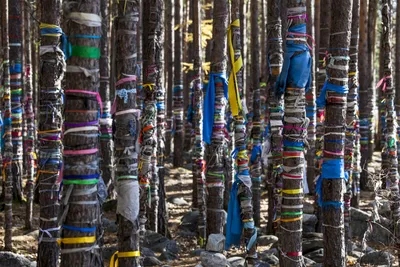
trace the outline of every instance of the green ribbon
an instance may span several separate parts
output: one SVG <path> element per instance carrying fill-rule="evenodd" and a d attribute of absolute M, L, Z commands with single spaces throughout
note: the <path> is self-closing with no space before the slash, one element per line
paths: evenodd
<path fill-rule="evenodd" d="M 302 210 L 301 212 L 282 212 L 281 215 L 283 216 L 287 215 L 285 216 L 296 216 L 301 215 L 303 214 Z"/>
<path fill-rule="evenodd" d="M 96 47 L 95 47 L 72 45 L 71 57 L 72 56 L 74 56 L 84 58 L 95 59 L 99 59 L 101 54 L 100 52 L 100 48 Z"/>
<path fill-rule="evenodd" d="M 65 185 L 73 184 L 82 185 L 86 185 L 97 184 L 99 180 L 97 179 L 91 179 L 87 180 L 64 180 L 63 183 Z"/>

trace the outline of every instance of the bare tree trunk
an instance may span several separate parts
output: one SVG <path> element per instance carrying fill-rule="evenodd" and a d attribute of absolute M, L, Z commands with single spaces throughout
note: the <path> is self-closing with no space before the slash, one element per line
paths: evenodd
<path fill-rule="evenodd" d="M 324 143 L 324 158 L 321 175 L 318 184 L 317 190 L 320 194 L 320 203 L 323 213 L 324 225 L 324 266 L 346 266 L 346 259 L 344 221 L 343 196 L 346 191 L 344 181 L 348 179 L 345 174 L 345 165 L 344 161 L 345 149 L 346 109 L 348 88 L 349 52 L 351 32 L 352 6 L 352 0 L 339 0 L 337 1 L 332 1 L 331 10 L 331 19 L 330 44 L 327 57 L 327 74 L 328 78 L 325 83 L 324 87 L 318 100 L 322 105 L 326 103 L 326 113 Z"/>
<path fill-rule="evenodd" d="M 307 177 L 306 181 L 308 185 L 309 193 L 314 194 L 315 192 L 315 185 L 314 181 L 315 177 L 315 159 L 316 123 L 316 106 L 315 102 L 316 94 L 316 66 L 317 62 L 316 57 L 315 47 L 313 44 L 313 49 L 310 51 L 312 59 L 312 67 L 311 71 L 312 79 L 309 91 L 306 94 L 306 99 L 307 105 L 306 110 L 306 114 L 309 119 L 309 125 L 307 131 L 307 140 L 309 144 L 309 148 L 307 150 L 306 157 L 307 161 L 306 176 Z M 315 16 L 313 7 L 314 3 L 314 0 L 307 0 L 307 12 L 308 16 L 307 27 L 307 33 L 311 36 L 315 36 L 314 20 Z"/>
<path fill-rule="evenodd" d="M 174 52 L 174 93 L 173 102 L 174 124 L 174 154 L 173 163 L 174 167 L 182 167 L 184 162 L 183 155 L 184 128 L 183 121 L 184 111 L 183 80 L 181 64 L 182 60 L 182 36 L 183 32 L 182 19 L 182 0 L 176 0 L 174 9 L 175 25 L 179 25 L 179 29 L 175 29 Z"/>
<path fill-rule="evenodd" d="M 209 82 L 205 101 L 210 105 L 204 109 L 203 138 L 207 145 L 207 158 L 206 183 L 208 192 L 207 205 L 207 234 L 222 233 L 225 222 L 223 206 L 224 200 L 224 170 L 223 157 L 226 146 L 226 142 L 224 132 L 226 124 L 225 117 L 225 112 L 226 106 L 225 102 L 226 92 L 226 77 L 224 76 L 226 72 L 226 56 L 227 52 L 226 47 L 226 32 L 228 20 L 228 5 L 226 0 L 214 0 L 213 17 L 213 37 L 214 41 L 211 56 L 211 71 L 209 75 Z"/>
<path fill-rule="evenodd" d="M 282 142 L 283 138 L 282 134 L 283 118 L 283 97 L 275 98 L 275 85 L 282 68 L 283 61 L 282 36 L 282 26 L 280 14 L 281 4 L 281 0 L 268 1 L 268 16 L 267 20 L 268 22 L 267 30 L 268 28 L 267 38 L 269 70 L 268 85 L 269 92 L 268 97 L 268 117 L 269 123 L 268 128 L 269 132 L 267 138 L 270 138 L 271 148 L 271 152 L 268 158 L 268 195 L 269 197 L 267 233 L 272 233 L 279 229 L 274 229 L 274 221 L 279 222 L 280 214 L 280 210 L 282 198 L 280 194 L 282 187 L 282 180 L 281 173 L 283 145 Z"/>
<path fill-rule="evenodd" d="M 103 112 L 100 121 L 100 129 L 101 133 L 100 137 L 101 155 L 101 163 L 102 177 L 107 187 L 109 196 L 111 199 L 115 198 L 114 187 L 114 171 L 113 167 L 114 159 L 114 142 L 112 139 L 112 123 L 111 112 L 110 89 L 110 77 L 111 73 L 110 68 L 110 51 L 109 47 L 111 35 L 111 30 L 110 17 L 111 19 L 109 0 L 101 0 L 102 28 L 103 36 L 101 40 L 100 76 L 100 93 L 103 103 Z"/>
<path fill-rule="evenodd" d="M 359 185 L 359 162 L 357 162 L 359 151 L 358 137 L 359 133 L 358 108 L 358 53 L 359 31 L 359 24 L 360 0 L 353 1 L 352 19 L 351 34 L 349 72 L 349 91 L 347 98 L 346 124 L 347 126 L 346 130 L 345 161 L 345 170 L 349 176 L 349 180 L 346 186 L 346 191 L 344 195 L 344 216 L 346 252 L 351 252 L 351 238 L 352 238 L 350 226 L 351 217 L 350 216 L 350 209 L 352 198 L 357 198 L 358 196 L 357 188 Z"/>
<path fill-rule="evenodd" d="M 400 116 L 400 62 L 399 60 L 395 60 L 395 84 L 396 88 L 395 99 L 395 104 L 397 116 Z M 395 35 L 396 33 L 395 40 L 395 54 L 398 55 L 400 54 L 400 5 L 398 4 L 397 3 L 396 18 L 396 26 Z M 398 141 L 397 146 L 398 151 L 397 152 L 398 160 L 400 163 L 400 141 L 399 143 Z M 399 137 L 400 139 L 400 123 L 397 129 L 398 138 Z M 400 165 L 398 169 L 400 172 Z"/>
<path fill-rule="evenodd" d="M 166 1 L 165 28 L 165 36 L 164 49 L 166 57 L 165 58 L 166 62 L 165 67 L 167 82 L 167 122 L 165 150 L 165 155 L 167 159 L 171 153 L 172 136 L 173 120 L 173 89 L 174 61 L 174 51 L 173 53 L 174 45 L 174 15 L 173 17 L 174 10 L 174 6 L 172 1 Z"/>
<path fill-rule="evenodd" d="M 36 165 L 35 148 L 35 134 L 36 130 L 35 123 L 35 115 L 33 107 L 33 95 L 32 72 L 31 31 L 31 23 L 32 19 L 30 13 L 32 12 L 30 4 L 25 4 L 24 15 L 25 13 L 25 31 L 26 71 L 25 75 L 26 79 L 25 86 L 25 110 L 24 108 L 25 116 L 25 123 L 27 131 L 24 137 L 24 144 L 27 178 L 26 184 L 27 198 L 26 209 L 25 228 L 32 229 L 33 203 L 34 178 Z"/>
<path fill-rule="evenodd" d="M 10 78 L 10 71 L 11 67 L 9 53 L 9 47 L 10 43 L 9 36 L 9 6 L 8 1 L 2 1 L 2 23 L 3 29 L 2 46 L 4 50 L 3 57 L 3 69 L 4 93 L 3 97 L 4 117 L 4 135 L 3 146 L 4 144 L 3 153 L 3 170 L 4 188 L 5 218 L 5 222 L 4 229 L 5 227 L 4 242 L 4 249 L 8 251 L 12 251 L 12 212 L 13 190 L 13 177 L 12 168 L 13 150 L 12 137 L 11 114 L 11 101 Z"/>
<path fill-rule="evenodd" d="M 64 157 L 62 205 L 62 215 L 59 220 L 62 225 L 62 237 L 59 241 L 61 249 L 61 266 L 103 266 L 103 260 L 100 251 L 102 233 L 100 201 L 104 201 L 104 184 L 100 174 L 99 165 L 99 107 L 102 113 L 102 101 L 98 91 L 99 81 L 99 67 L 102 19 L 100 0 L 84 0 L 79 2 L 71 2 L 64 11 L 71 49 L 68 58 L 66 73 L 66 89 L 64 133 L 63 132 Z M 80 13 L 90 13 L 90 20 L 83 19 Z"/>
<path fill-rule="evenodd" d="M 139 152 L 138 146 L 140 126 L 139 122 L 140 118 L 140 111 L 137 107 L 137 99 L 136 84 L 138 75 L 137 54 L 137 33 L 140 14 L 140 0 L 126 2 L 120 2 L 118 5 L 118 15 L 116 19 L 116 30 L 117 34 L 116 47 L 117 58 L 116 59 L 116 72 L 118 79 L 116 82 L 114 121 L 115 127 L 114 136 L 115 144 L 116 186 L 118 197 L 117 213 L 118 223 L 118 258 L 119 266 L 140 266 L 139 255 L 139 219 L 138 221 L 139 210 L 138 156 Z"/>

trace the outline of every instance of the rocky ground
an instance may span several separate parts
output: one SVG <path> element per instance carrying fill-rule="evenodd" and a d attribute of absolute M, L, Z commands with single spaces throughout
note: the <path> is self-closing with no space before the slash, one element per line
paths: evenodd
<path fill-rule="evenodd" d="M 197 217 L 197 213 L 191 210 L 191 169 L 180 168 L 176 169 L 170 169 L 169 176 L 166 182 L 169 213 L 169 228 L 171 232 L 171 240 L 155 233 L 148 232 L 144 239 L 141 254 L 144 258 L 144 266 L 217 267 L 229 266 L 238 267 L 243 266 L 244 260 L 244 251 L 239 249 L 233 249 L 227 252 L 221 252 L 223 241 L 220 236 L 214 236 L 207 248 L 216 252 L 206 252 L 198 247 L 195 233 Z M 382 197 L 375 198 L 375 194 L 366 192 L 362 196 L 362 202 L 361 209 L 351 209 L 352 218 L 353 244 L 352 251 L 348 253 L 348 266 L 398 266 L 398 262 L 394 259 L 393 237 L 389 230 L 391 226 L 389 220 L 385 218 L 389 211 L 389 203 Z M 35 262 L 37 246 L 38 230 L 29 231 L 24 229 L 24 222 L 25 206 L 20 204 L 14 204 L 13 209 L 14 228 L 13 229 L 14 253 L 0 252 L 0 266 L 15 267 L 22 266 L 27 267 L 36 266 Z M 306 266 L 322 266 L 323 256 L 323 234 L 314 232 L 316 221 L 312 198 L 306 198 L 304 210 L 303 235 L 303 252 Z M 106 204 L 103 222 L 105 229 L 105 245 L 103 254 L 107 267 L 111 255 L 115 252 L 117 243 L 115 218 L 115 202 L 111 201 Z M 260 258 L 268 264 L 262 266 L 279 266 L 277 246 L 278 237 L 270 235 L 266 235 L 259 230 L 258 249 Z M 268 205 L 267 200 L 262 199 L 262 229 L 265 225 Z M 38 229 L 39 218 L 39 208 L 35 206 L 33 226 Z M 4 237 L 4 213 L 0 211 L 0 237 Z M 371 175 L 379 166 L 379 158 L 376 158 L 370 169 Z M 4 247 L 3 238 L 0 238 L 0 250 Z M 379 212 L 374 212 L 374 206 L 380 205 Z"/>

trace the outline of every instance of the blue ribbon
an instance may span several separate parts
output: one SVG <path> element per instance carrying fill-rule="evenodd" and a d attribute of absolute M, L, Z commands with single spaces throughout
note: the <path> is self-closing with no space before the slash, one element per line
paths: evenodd
<path fill-rule="evenodd" d="M 72 231 L 77 231 L 81 232 L 88 233 L 92 232 L 96 230 L 96 227 L 86 228 L 84 228 L 72 226 L 63 225 L 63 229 L 66 229 Z"/>
<path fill-rule="evenodd" d="M 317 105 L 317 107 L 322 108 L 320 107 L 325 107 L 326 103 L 326 92 L 328 91 L 332 91 L 337 93 L 346 94 L 348 93 L 348 89 L 349 90 L 347 85 L 343 86 L 339 86 L 328 82 L 327 80 L 324 84 L 323 88 L 322 88 L 319 96 L 316 101 Z"/>
<path fill-rule="evenodd" d="M 98 179 L 100 176 L 100 174 L 93 174 L 89 175 L 65 175 L 64 174 L 63 179 L 83 179 L 81 180 L 88 179 Z"/>
<path fill-rule="evenodd" d="M 250 160 L 250 164 L 252 164 L 256 161 L 257 157 L 262 155 L 262 149 L 261 145 L 254 145 L 252 149 Z"/>
<path fill-rule="evenodd" d="M 235 179 L 234 184 L 233 182 L 229 200 L 228 208 L 228 212 L 226 228 L 226 236 L 225 249 L 227 250 L 233 245 L 239 247 L 243 228 L 243 222 L 241 221 L 240 210 L 240 205 L 238 197 L 238 191 L 239 179 Z"/>
<path fill-rule="evenodd" d="M 22 65 L 18 63 L 14 64 L 11 64 L 9 68 L 10 74 L 19 73 L 23 72 L 22 71 Z"/>
<path fill-rule="evenodd" d="M 204 112 L 203 116 L 203 141 L 208 144 L 211 144 L 211 140 L 213 127 L 214 123 L 215 99 L 215 89 L 216 91 L 215 84 L 216 80 L 220 79 L 223 83 L 224 95 L 226 99 L 228 96 L 228 83 L 226 77 L 224 73 L 209 73 L 209 79 L 208 86 L 204 101 L 203 112 Z"/>

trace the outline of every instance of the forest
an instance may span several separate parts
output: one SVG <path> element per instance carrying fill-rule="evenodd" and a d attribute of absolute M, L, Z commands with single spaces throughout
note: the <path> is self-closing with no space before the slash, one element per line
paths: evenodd
<path fill-rule="evenodd" d="M 400 254 L 400 59 L 400 2 L 393 0 L 1 0 L 0 6 L 0 267 L 126 267 L 153 266 L 208 267 L 399 266 Z"/>

